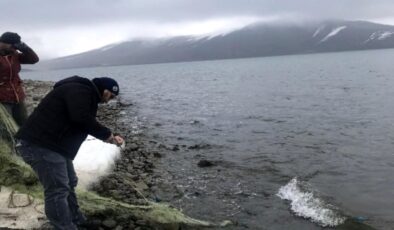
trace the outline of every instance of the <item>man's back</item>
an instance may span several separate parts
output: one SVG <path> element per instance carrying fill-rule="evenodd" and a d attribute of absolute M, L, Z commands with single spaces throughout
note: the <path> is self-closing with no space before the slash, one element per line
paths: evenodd
<path fill-rule="evenodd" d="M 54 88 L 40 103 L 28 119 L 25 124 L 18 132 L 16 137 L 47 148 L 60 153 L 70 159 L 74 158 L 81 144 L 89 133 L 101 139 L 105 139 L 110 135 L 110 131 L 106 128 L 102 126 L 96 121 L 97 105 L 100 101 L 100 96 L 92 82 L 88 79 L 75 76 L 63 80 L 55 84 Z"/>

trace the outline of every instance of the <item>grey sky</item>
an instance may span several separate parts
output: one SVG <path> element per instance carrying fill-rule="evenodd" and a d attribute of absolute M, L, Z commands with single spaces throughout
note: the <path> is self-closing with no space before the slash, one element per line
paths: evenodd
<path fill-rule="evenodd" d="M 136 37 L 147 37 L 172 36 L 186 34 L 201 34 L 240 27 L 244 24 L 251 23 L 257 20 L 310 20 L 333 19 L 367 20 L 394 25 L 394 0 L 388 0 L 66 0 L 26 0 L 22 1 L 12 0 L 0 0 L 0 7 L 2 11 L 0 18 L 2 31 L 17 31 L 25 41 L 38 51 L 44 58 L 60 56 L 80 52 Z"/>

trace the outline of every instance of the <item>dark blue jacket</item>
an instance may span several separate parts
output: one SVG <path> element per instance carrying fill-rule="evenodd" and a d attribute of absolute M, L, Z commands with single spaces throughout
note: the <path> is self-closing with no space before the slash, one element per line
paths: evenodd
<path fill-rule="evenodd" d="M 47 94 L 17 133 L 16 138 L 24 140 L 42 147 L 50 149 L 59 153 L 69 159 L 74 159 L 80 146 L 87 136 L 89 134 L 99 139 L 104 140 L 108 139 L 111 135 L 111 131 L 97 122 L 96 117 L 98 106 L 101 100 L 101 96 L 97 88 L 91 80 L 77 76 L 74 76 L 60 81 L 56 83 L 52 91 Z"/>

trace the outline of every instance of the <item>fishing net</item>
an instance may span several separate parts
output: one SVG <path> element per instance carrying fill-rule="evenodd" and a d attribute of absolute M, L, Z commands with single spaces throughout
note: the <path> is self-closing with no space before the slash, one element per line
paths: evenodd
<path fill-rule="evenodd" d="M 15 146 L 14 138 L 13 137 L 17 131 L 18 127 L 13 119 L 4 107 L 4 106 L 0 104 L 0 185 L 10 186 L 13 185 L 30 185 L 37 184 L 38 182 L 37 178 L 31 168 L 24 163 L 16 154 L 14 146 Z"/>

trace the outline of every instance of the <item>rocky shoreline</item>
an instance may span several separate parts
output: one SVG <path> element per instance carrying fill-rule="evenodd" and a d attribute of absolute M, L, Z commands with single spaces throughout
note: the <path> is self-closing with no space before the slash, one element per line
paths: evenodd
<path fill-rule="evenodd" d="M 119 134 L 125 138 L 126 146 L 120 159 L 116 161 L 112 172 L 108 175 L 100 179 L 100 181 L 92 185 L 90 189 L 105 197 L 110 197 L 116 200 L 132 204 L 146 204 L 146 199 L 155 200 L 151 189 L 154 184 L 154 176 L 153 172 L 155 159 L 160 157 L 160 153 L 148 151 L 140 137 L 141 134 L 132 133 L 122 119 L 122 111 L 126 108 L 133 105 L 123 104 L 118 101 L 105 105 L 99 106 L 98 115 L 98 120 L 114 132 Z M 91 216 L 87 217 L 96 225 L 101 227 L 97 229 L 117 229 L 115 230 L 130 229 L 144 230 L 153 229 L 161 229 L 161 226 L 156 226 L 144 220 L 140 220 L 128 215 L 118 215 L 114 213 L 109 213 L 104 216 Z M 40 100 L 52 89 L 53 82 L 27 80 L 24 82 L 27 97 L 26 102 L 28 112 L 31 113 Z"/>

